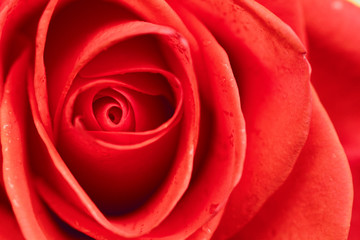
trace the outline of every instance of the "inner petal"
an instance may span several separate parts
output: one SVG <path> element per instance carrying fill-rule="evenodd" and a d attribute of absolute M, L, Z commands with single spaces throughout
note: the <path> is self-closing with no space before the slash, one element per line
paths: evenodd
<path fill-rule="evenodd" d="M 182 94 L 176 79 L 172 79 L 170 75 L 166 77 L 161 74 L 155 73 L 151 73 L 133 72 L 111 76 L 107 76 L 96 78 L 79 78 L 74 82 L 79 92 L 71 97 L 74 102 L 74 107 L 72 113 L 71 122 L 78 127 L 90 131 L 133 132 L 141 133 L 159 131 L 173 122 L 174 120 L 173 116 L 178 115 L 179 110 L 182 100 Z"/>
<path fill-rule="evenodd" d="M 122 116 L 122 110 L 118 107 L 111 107 L 108 111 L 108 116 L 110 119 L 114 124 L 118 124 L 119 123 Z"/>
<path fill-rule="evenodd" d="M 131 216 L 122 216 L 114 221 L 109 219 L 114 225 L 125 229 L 134 236 L 149 231 L 166 217 L 187 188 L 192 168 L 193 151 L 197 141 L 199 113 L 199 104 L 196 81 L 190 58 L 188 47 L 174 30 L 163 27 L 141 22 L 131 22 L 119 27 L 112 27 L 104 34 L 96 35 L 93 39 L 79 55 L 75 64 L 76 68 L 69 70 L 64 79 L 68 79 L 60 96 L 54 96 L 55 110 L 55 116 L 59 115 L 59 124 L 53 124 L 59 127 L 58 150 L 71 172 L 92 201 L 87 201 L 86 195 L 81 195 L 81 202 L 91 216 L 98 214 L 96 207 L 89 209 L 93 202 L 104 212 L 113 215 L 131 212 Z M 92 57 L 116 42 L 136 34 L 151 33 L 164 35 L 164 43 L 169 45 L 169 49 L 174 51 L 175 60 L 179 57 L 180 66 L 172 69 L 176 78 L 171 85 L 173 100 L 165 98 L 165 105 L 173 105 L 169 115 L 173 114 L 164 124 L 150 131 L 128 132 L 110 132 L 95 130 L 98 134 L 111 134 L 119 136 L 130 135 L 134 140 L 125 140 L 131 142 L 126 145 L 117 145 L 89 137 L 89 131 L 83 131 L 73 124 L 80 118 L 74 119 L 74 103 L 79 94 L 83 94 L 88 86 L 83 86 L 79 89 L 73 88 L 76 83 L 74 76 L 83 77 L 77 73 Z M 89 82 L 95 82 L 104 87 L 111 87 L 115 90 L 114 85 L 122 83 L 104 79 L 114 74 L 98 75 Z M 134 68 L 129 71 L 149 71 L 163 73 L 164 69 L 157 66 L 149 68 Z M 140 205 L 145 207 L 140 211 L 132 211 Z M 136 89 L 127 88 L 127 96 Z M 126 69 L 115 74 L 124 74 L 130 70 Z M 87 105 L 92 113 L 92 101 Z M 163 182 L 158 194 L 153 194 Z M 150 196 L 152 198 L 146 206 L 142 203 L 147 202 Z M 108 228 L 107 221 L 100 221 Z M 119 91 L 123 92 L 125 85 Z M 138 93 L 146 95 L 143 91 Z M 172 72 L 164 76 L 172 75 Z M 61 208 L 55 207 L 61 212 Z M 167 180 L 163 181 L 164 176 Z"/>
<path fill-rule="evenodd" d="M 102 97 L 94 101 L 92 106 L 94 115 L 99 124 L 104 130 L 115 125 L 119 124 L 123 114 L 123 112 L 120 105 L 116 101 L 116 100 L 110 97 Z"/>
<path fill-rule="evenodd" d="M 135 124 L 135 131 L 140 132 L 152 130 L 157 128 L 168 121 L 174 114 L 175 108 L 167 98 L 162 95 L 151 95 L 145 94 L 140 92 L 125 88 L 114 88 L 114 89 L 125 96 L 128 100 L 134 112 Z"/>

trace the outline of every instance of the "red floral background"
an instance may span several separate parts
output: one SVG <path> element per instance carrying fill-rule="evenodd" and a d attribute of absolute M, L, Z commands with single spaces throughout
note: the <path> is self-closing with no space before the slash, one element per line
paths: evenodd
<path fill-rule="evenodd" d="M 5 0 L 0 3 L 0 117 L 1 124 L 0 219 L 0 239 L 257 239 L 343 239 L 356 240 L 360 234 L 360 128 L 360 4 L 354 1 L 338 0 L 281 0 L 135 1 L 111 0 Z"/>

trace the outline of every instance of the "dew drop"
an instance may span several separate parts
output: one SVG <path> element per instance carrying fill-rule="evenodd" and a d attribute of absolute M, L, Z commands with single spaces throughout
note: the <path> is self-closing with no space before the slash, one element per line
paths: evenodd
<path fill-rule="evenodd" d="M 189 149 L 189 153 L 192 157 L 194 154 L 194 148 L 192 146 L 190 150 Z"/>
<path fill-rule="evenodd" d="M 225 63 L 223 63 L 223 64 L 226 69 L 230 69 L 230 68 L 229 64 Z"/>
<path fill-rule="evenodd" d="M 331 7 L 335 10 L 342 10 L 343 8 L 343 3 L 342 2 L 337 0 L 338 1 L 334 1 L 331 3 Z"/>
<path fill-rule="evenodd" d="M 205 233 L 211 234 L 211 229 L 207 227 L 203 226 L 202 229 L 202 231 L 207 232 Z"/>
<path fill-rule="evenodd" d="M 12 201 L 15 207 L 19 207 L 20 206 L 17 200 L 16 199 L 12 199 L 14 200 Z"/>

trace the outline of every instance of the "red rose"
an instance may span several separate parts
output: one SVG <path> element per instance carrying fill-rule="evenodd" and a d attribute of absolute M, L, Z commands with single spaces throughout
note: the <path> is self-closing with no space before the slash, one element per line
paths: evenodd
<path fill-rule="evenodd" d="M 292 15 L 292 10 L 274 2 L 261 4 L 251 1 L 122 1 L 118 0 L 34 1 L 8 0 L 0 4 L 0 47 L 2 171 L 0 217 L 3 226 L 0 231 L 1 237 L 11 239 L 199 239 L 346 239 L 349 229 L 353 196 L 351 175 L 347 159 L 330 120 L 310 83 L 310 69 L 304 53 L 308 47 L 316 90 L 323 91 L 321 70 L 326 64 L 317 67 L 318 60 L 311 56 L 325 56 L 319 51 L 312 52 L 312 42 L 303 47 L 305 28 L 296 28 L 292 21 L 301 15 Z M 297 35 L 283 22 L 276 15 L 292 26 Z"/>

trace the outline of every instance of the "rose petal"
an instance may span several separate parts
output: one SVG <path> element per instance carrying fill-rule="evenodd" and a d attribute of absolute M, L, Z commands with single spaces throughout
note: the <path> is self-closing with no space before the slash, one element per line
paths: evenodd
<path fill-rule="evenodd" d="M 39 192 L 43 199 L 48 203 L 50 208 L 54 209 L 57 208 L 61 208 L 61 211 L 57 212 L 58 216 L 66 222 L 72 227 L 83 233 L 85 233 L 89 236 L 95 239 L 118 239 L 116 240 L 127 239 L 118 236 L 118 235 L 108 230 L 102 226 L 97 222 L 89 217 L 83 212 L 77 208 L 70 204 L 65 203 L 61 198 L 58 193 L 52 189 L 46 184 L 42 180 L 38 179 L 36 184 Z"/>
<path fill-rule="evenodd" d="M 292 172 L 281 188 L 267 201 L 254 219 L 242 230 L 231 239 L 342 239 L 346 239 L 349 231 L 351 215 L 353 192 L 351 178 L 351 174 L 346 156 L 330 121 L 326 113 L 314 91 L 313 92 L 313 110 L 309 136 L 305 145 L 296 163 Z"/>
<path fill-rule="evenodd" d="M 211 238 L 219 224 L 221 220 L 224 210 L 225 209 L 223 209 L 199 229 L 189 237 L 185 239 L 188 240 L 209 239 L 211 239 Z"/>
<path fill-rule="evenodd" d="M 14 0 L 8 0 L 4 1 L 1 1 L 0 8 L 0 40 L 1 38 L 0 47 L 0 79 L 1 77 L 0 89 L 3 90 L 2 86 L 5 81 L 5 77 L 8 73 L 14 62 L 27 46 L 30 41 L 33 45 L 34 44 L 33 40 L 35 36 L 37 24 L 36 19 L 38 19 L 42 11 L 46 4 L 45 0 L 24 1 Z"/>
<path fill-rule="evenodd" d="M 0 221 L 2 225 L 0 232 L 0 239 L 12 239 L 17 240 L 24 239 L 23 235 L 22 235 L 15 217 L 3 188 L 4 187 L 1 183 L 0 188 Z"/>
<path fill-rule="evenodd" d="M 8 75 L 4 90 L 4 94 L 1 105 L 1 123 L 2 129 L 1 136 L 1 140 L 3 152 L 3 171 L 6 191 L 14 211 L 15 216 L 22 232 L 27 239 L 47 239 L 51 238 L 62 239 L 72 239 L 72 237 L 64 232 L 54 222 L 52 217 L 48 211 L 43 205 L 35 191 L 32 181 L 33 176 L 28 162 L 30 158 L 27 150 L 33 146 L 27 144 L 28 131 L 34 128 L 33 124 L 29 124 L 31 117 L 28 110 L 26 88 L 25 82 L 31 75 L 31 71 L 29 71 L 30 54 L 29 47 L 15 63 L 12 67 Z"/>
<path fill-rule="evenodd" d="M 133 72 L 140 69 L 161 69 L 169 71 L 169 67 L 167 61 L 162 54 L 159 39 L 154 35 L 146 35 L 134 36 L 130 39 L 121 41 L 115 45 L 108 48 L 101 52 L 82 68 L 79 74 L 82 78 L 92 78 L 117 75 L 126 72 Z M 155 88 L 147 83 L 147 87 Z"/>
<path fill-rule="evenodd" d="M 147 135 L 147 140 L 158 133 L 163 132 L 178 119 L 180 118 L 183 99 L 183 94 L 180 81 L 171 74 L 160 70 L 158 74 L 156 69 L 147 69 L 148 72 L 129 72 L 118 75 L 92 79 L 77 79 L 72 86 L 73 90 L 69 92 L 64 106 L 65 110 L 61 120 L 66 122 L 72 126 L 74 118 L 80 118 L 84 125 L 87 126 L 86 130 L 92 131 L 96 131 L 98 136 L 113 130 L 113 139 L 126 140 L 122 135 Z M 117 102 L 124 112 L 122 120 L 126 120 L 135 128 L 131 130 L 123 130 L 121 123 L 110 125 L 108 131 L 98 131 L 102 129 L 99 124 L 94 115 L 95 113 L 94 104 L 102 99 L 106 99 L 114 104 Z"/>
<path fill-rule="evenodd" d="M 66 76 L 71 70 L 72 62 L 76 61 L 77 51 L 76 37 L 78 37 L 86 39 L 86 34 L 92 34 L 87 31 L 91 30 L 95 31 L 105 26 L 104 24 L 118 23 L 125 19 L 129 19 L 129 14 L 111 4 L 105 3 L 99 5 L 96 1 L 92 2 L 86 1 L 87 4 L 85 8 L 81 8 L 85 2 L 77 1 L 71 5 L 70 10 L 74 9 L 77 17 L 80 21 L 74 21 L 69 17 L 71 23 L 70 27 L 65 20 L 59 19 L 62 24 L 55 30 L 62 36 L 56 38 L 56 42 L 61 44 L 56 47 L 50 47 L 50 49 L 54 49 L 58 51 L 49 54 L 44 44 L 51 46 L 52 40 L 51 27 L 49 34 L 47 33 L 50 21 L 57 23 L 55 18 L 52 14 L 67 10 L 68 1 L 61 1 L 53 0 L 48 3 L 47 8 L 43 13 L 39 22 L 36 43 L 36 54 L 35 69 L 36 67 L 34 81 L 36 92 L 35 96 L 38 103 L 38 106 L 41 110 L 39 114 L 47 132 L 52 139 L 52 128 L 51 116 L 57 115 L 53 111 L 49 113 L 49 106 L 51 111 L 55 109 L 59 98 L 63 99 L 64 88 L 70 85 L 68 78 Z M 63 60 L 62 56 L 66 55 L 66 65 L 46 65 L 46 74 L 45 71 L 45 64 L 48 59 L 48 55 L 57 57 L 51 57 L 50 60 L 56 64 L 56 60 Z M 52 81 L 52 76 L 53 72 L 51 66 L 55 66 L 59 72 L 54 72 L 60 77 L 60 81 Z M 75 26 L 76 33 L 63 34 L 63 28 L 68 29 Z M 86 26 L 81 25 L 84 14 L 90 17 L 85 20 Z M 75 59 L 68 55 L 71 52 L 75 53 Z M 100 18 L 92 17 L 95 15 L 100 15 Z M 119 20 L 118 16 L 124 16 Z M 65 47 L 68 51 L 66 51 L 61 47 Z M 65 41 L 62 37 L 66 37 Z M 80 25 L 75 24 L 80 22 Z M 75 39 L 70 38 L 75 36 Z M 85 32 L 85 35 L 81 34 Z"/>
<path fill-rule="evenodd" d="M 357 6 L 347 1 L 337 0 L 310 1 L 302 0 L 308 35 L 309 60 L 312 66 L 312 79 L 314 86 L 338 133 L 341 142 L 349 159 L 354 175 L 354 183 L 355 193 L 352 225 L 350 233 L 349 239 L 357 239 L 360 233 L 360 188 L 358 183 L 359 179 L 358 175 L 360 158 L 360 107 L 360 81 L 360 50 L 359 46 L 360 40 L 360 32 L 356 30 L 360 28 L 360 8 Z"/>
<path fill-rule="evenodd" d="M 233 191 L 230 206 L 238 206 L 234 209 L 228 208 L 224 215 L 226 221 L 218 227 L 223 231 L 227 230 L 230 236 L 239 229 L 254 216 L 266 200 L 283 182 L 288 176 L 307 137 L 310 113 L 309 88 L 309 69 L 308 64 L 304 57 L 304 49 L 293 32 L 289 28 L 263 7 L 252 1 L 238 1 L 237 6 L 226 1 L 189 3 L 186 6 L 205 23 L 228 53 L 233 71 L 238 82 L 244 115 L 247 126 L 247 152 L 243 175 L 239 184 Z M 222 13 L 217 13 L 220 8 Z"/>
<path fill-rule="evenodd" d="M 144 1 L 138 0 L 131 1 L 123 0 L 110 0 L 111 2 L 115 2 L 130 9 L 130 10 L 143 18 L 143 19 L 156 24 L 168 26 L 172 28 L 181 33 L 188 42 L 195 48 L 195 40 L 194 38 L 184 24 L 181 19 L 171 7 L 168 2 L 161 0 Z"/>
<path fill-rule="evenodd" d="M 316 1 L 310 4 L 309 2 L 303 1 L 304 5 L 309 42 L 309 57 L 313 69 L 312 76 L 312 80 L 317 91 L 335 126 L 339 133 L 339 137 L 344 146 L 345 150 L 349 156 L 355 155 L 360 156 L 359 148 L 360 144 L 360 136 L 356 133 L 359 128 L 360 115 L 360 111 L 358 107 L 360 103 L 360 98 L 358 93 L 360 90 L 360 84 L 358 80 L 360 76 L 359 64 L 360 62 L 360 51 L 359 47 L 360 33 L 353 30 L 360 26 L 360 20 L 358 17 L 360 13 L 360 8 L 346 1 Z M 337 3 L 342 6 L 339 10 L 333 6 Z M 315 12 L 310 9 L 317 9 Z"/>
<path fill-rule="evenodd" d="M 213 37 L 195 17 L 180 6 L 174 4 L 173 7 L 181 17 L 200 46 L 190 44 L 194 61 L 199 87 L 201 104 L 200 137 L 194 160 L 196 164 L 189 189 L 169 216 L 162 224 L 147 235 L 149 238 L 184 239 L 190 236 L 223 209 L 228 196 L 241 176 L 245 145 L 245 134 L 243 118 L 240 107 L 240 102 L 236 83 L 231 71 L 229 62 L 226 54 Z M 205 236 L 210 236 L 208 232 Z"/>
<path fill-rule="evenodd" d="M 163 179 L 172 161 L 177 146 L 174 135 L 178 132 L 178 128 L 172 131 L 169 126 L 163 134 L 163 138 L 158 137 L 150 142 L 129 148 L 122 146 L 119 147 L 102 144 L 102 146 L 88 138 L 78 131 L 71 136 L 72 132 L 63 128 L 60 130 L 59 150 L 76 177 L 89 194 L 94 198 L 96 197 L 102 199 L 101 205 L 110 208 L 115 205 L 128 208 L 128 204 L 120 204 L 124 198 L 133 205 L 143 205 L 130 196 L 142 194 L 136 197 L 145 200 L 155 189 Z M 88 55 L 93 51 L 98 49 L 109 41 L 114 41 L 113 37 L 122 36 L 123 31 L 123 26 L 120 25 L 99 36 L 95 37 L 93 41 L 90 41 L 88 47 L 91 51 L 83 51 Z M 134 33 L 139 34 L 143 31 L 153 31 L 157 29 L 163 31 L 167 35 L 167 29 L 162 29 L 153 25 L 156 28 L 151 28 L 149 24 L 143 23 L 139 23 L 137 32 L 136 23 L 130 23 L 133 32 L 126 31 L 126 34 Z M 118 190 L 114 192 L 112 183 L 118 183 Z M 163 147 L 167 142 L 171 146 L 164 150 Z M 165 212 L 169 212 L 172 208 L 165 208 L 161 207 Z M 90 145 L 92 146 L 93 152 L 86 151 Z M 143 184 L 148 185 L 147 190 L 142 187 Z M 181 195 L 181 191 L 177 188 L 177 195 Z M 184 187 L 188 184 L 183 181 Z M 176 202 L 175 197 L 171 202 Z M 134 183 L 130 186 L 128 182 Z M 190 91 L 185 89 L 185 93 Z M 184 117 L 190 113 L 187 112 Z M 108 201 L 113 202 L 110 205 Z M 90 186 L 86 182 L 90 182 Z"/>
<path fill-rule="evenodd" d="M 360 171 L 360 157 L 356 157 L 358 158 L 351 158 L 350 163 L 351 171 L 352 171 L 354 190 L 354 198 L 352 216 L 350 231 L 348 240 L 356 240 L 360 234 L 360 228 L 359 230 L 360 222 Z"/>
<path fill-rule="evenodd" d="M 65 111 L 63 115 L 62 129 L 68 129 L 76 135 L 81 127 L 73 128 L 72 120 L 73 114 L 73 106 L 76 100 L 82 102 L 82 110 L 86 113 L 91 111 L 92 102 L 90 102 L 92 95 L 96 94 L 99 89 L 103 88 L 103 86 L 128 88 L 137 91 L 149 94 L 161 94 L 169 99 L 173 98 L 171 92 L 174 91 L 176 102 L 173 104 L 176 106 L 175 111 L 170 119 L 155 129 L 142 132 L 122 132 L 96 131 L 96 123 L 92 124 L 93 128 L 88 133 L 96 139 L 97 139 L 107 143 L 123 145 L 144 145 L 144 142 L 150 143 L 155 141 L 168 132 L 178 123 L 182 115 L 183 97 L 182 84 L 173 74 L 159 69 L 147 69 L 148 73 L 160 74 L 166 78 L 172 87 L 171 90 L 168 83 L 163 83 L 156 81 L 152 81 L 145 84 L 140 88 L 134 80 L 130 83 L 124 82 L 124 76 L 110 80 L 106 79 L 89 81 L 89 79 L 83 79 L 83 82 L 75 81 L 72 87 L 73 91 L 68 92 L 68 99 L 64 107 Z M 78 97 L 77 97 L 78 92 L 85 91 L 86 86 L 91 88 L 90 92 L 88 92 L 91 96 L 87 98 L 87 103 L 83 103 L 83 99 Z M 153 91 L 150 89 L 155 87 L 154 86 L 150 87 L 151 83 L 156 85 L 159 89 Z M 84 115 L 89 121 L 91 121 L 91 116 L 87 115 Z M 146 87 L 146 90 L 141 88 Z M 96 121 L 94 117 L 93 122 Z M 162 92 L 163 89 L 166 92 Z"/>
<path fill-rule="evenodd" d="M 187 115 L 181 125 L 188 130 L 183 133 L 182 142 L 178 147 L 179 149 L 178 156 L 175 160 L 173 170 L 169 174 L 169 181 L 165 181 L 164 185 L 151 203 L 135 214 L 126 217 L 126 219 L 119 218 L 110 222 L 102 214 L 88 197 L 78 184 L 64 164 L 55 148 L 52 144 L 51 133 L 46 131 L 46 125 L 42 126 L 40 121 L 36 97 L 41 95 L 41 91 L 34 95 L 34 87 L 31 83 L 29 89 L 30 101 L 38 132 L 46 145 L 47 151 L 50 155 L 51 163 L 55 169 L 45 177 L 57 187 L 58 191 L 67 197 L 67 201 L 71 202 L 82 211 L 86 212 L 102 225 L 106 229 L 110 230 L 117 234 L 128 237 L 142 234 L 154 227 L 166 216 L 187 186 L 190 177 L 191 165 L 189 161 L 192 161 L 194 144 L 196 144 L 198 124 L 198 106 L 196 93 L 197 93 L 196 87 L 192 73 L 191 64 L 187 55 L 186 42 L 181 39 L 180 35 L 174 34 L 173 30 L 167 28 L 154 26 L 154 28 L 148 24 L 139 22 L 138 28 L 136 23 L 122 24 L 113 28 L 104 35 L 101 34 L 93 36 L 97 41 L 92 45 L 87 46 L 77 63 L 75 63 L 76 68 L 69 79 L 71 81 L 82 66 L 105 48 L 120 40 L 118 34 L 124 33 L 118 30 L 132 30 L 125 33 L 129 36 L 133 34 L 141 34 L 153 31 L 155 33 L 164 30 L 163 34 L 170 39 L 163 39 L 169 42 L 171 48 L 176 47 L 175 52 L 169 52 L 167 53 L 182 61 L 181 67 L 176 70 L 184 69 L 185 73 L 180 74 L 179 78 L 186 79 L 183 85 L 187 97 L 184 106 L 184 111 Z M 46 33 L 46 30 L 42 29 L 43 25 L 40 24 L 39 33 Z M 56 3 L 51 3 L 47 12 L 51 12 L 51 7 Z M 37 150 L 39 155 L 48 153 Z M 37 52 L 41 52 L 42 47 L 40 46 Z M 42 69 L 41 60 L 38 66 Z M 44 15 L 44 23 L 48 16 Z M 39 78 L 34 79 L 40 84 Z M 39 45 L 43 44 L 39 39 Z M 43 76 L 40 70 L 39 76 Z M 177 178 L 184 180 L 179 182 Z M 61 211 L 58 207 L 55 211 Z M 156 205 L 158 210 L 154 211 Z M 107 40 L 98 42 L 101 39 Z"/>
<path fill-rule="evenodd" d="M 57 89 L 64 89 L 57 104 L 58 105 L 57 112 L 55 112 L 55 124 L 61 113 L 64 101 L 67 93 L 78 72 L 91 60 L 98 54 L 105 49 L 130 38 L 148 34 L 154 34 L 165 37 L 164 40 L 171 44 L 170 42 L 176 42 L 180 41 L 173 29 L 138 21 L 133 22 L 128 22 L 105 28 L 107 29 L 91 37 L 81 49 L 80 55 L 76 59 L 71 72 L 62 72 L 63 75 L 58 74 L 57 77 L 61 77 L 67 79 L 66 81 L 56 81 L 56 78 L 52 79 L 56 83 L 63 82 L 64 86 L 57 86 Z M 143 61 L 140 61 L 138 70 L 143 71 L 142 67 Z M 180 75 L 179 79 L 188 77 Z M 59 127 L 55 125 L 55 131 Z M 178 69 L 176 75 L 180 74 Z M 170 46 L 173 47 L 180 47 L 178 46 Z M 184 43 L 180 43 L 181 46 Z"/>
<path fill-rule="evenodd" d="M 152 194 L 168 174 L 170 167 L 176 159 L 176 154 L 178 146 L 179 128 L 182 127 L 178 124 L 166 129 L 164 134 L 158 135 L 147 141 L 129 145 L 116 145 L 108 140 L 103 143 L 97 139 L 92 138 L 85 130 L 79 129 L 70 126 L 64 126 L 60 132 L 58 144 L 58 149 L 62 157 L 82 186 L 95 202 L 101 205 L 101 210 L 107 209 L 107 213 L 111 210 L 113 215 L 120 210 L 113 207 L 121 208 L 128 212 L 136 207 L 143 205 L 145 200 Z M 119 134 L 118 139 L 125 136 Z M 89 147 L 93 150 L 88 152 Z M 114 133 L 114 138 L 116 138 L 116 133 Z M 114 190 L 114 184 L 116 184 L 116 188 Z"/>
<path fill-rule="evenodd" d="M 278 0 L 256 0 L 261 4 L 267 8 L 277 16 L 291 27 L 304 44 L 306 44 L 307 38 L 307 34 L 305 28 L 305 19 L 302 5 L 301 0 L 290 1 Z"/>

